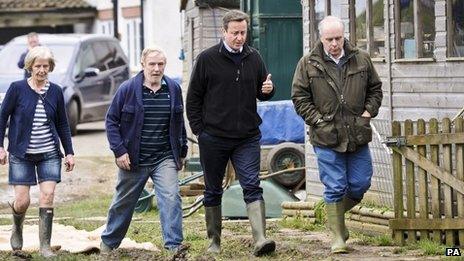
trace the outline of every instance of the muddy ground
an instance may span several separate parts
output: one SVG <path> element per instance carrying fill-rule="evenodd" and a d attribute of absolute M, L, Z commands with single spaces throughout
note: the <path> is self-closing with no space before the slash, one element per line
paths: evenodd
<path fill-rule="evenodd" d="M 117 170 L 114 162 L 114 158 L 108 147 L 104 130 L 103 123 L 94 123 L 80 127 L 80 134 L 73 139 L 76 152 L 76 169 L 71 173 L 63 173 L 62 178 L 62 183 L 57 186 L 55 201 L 59 204 L 75 201 L 84 198 L 113 193 Z M 350 239 L 348 243 L 352 250 L 349 254 L 337 255 L 330 255 L 330 239 L 326 230 L 316 231 L 304 231 L 296 229 L 284 228 L 279 225 L 279 221 L 268 221 L 268 233 L 277 243 L 277 254 L 265 257 L 258 260 L 412 260 L 438 260 L 442 256 L 424 256 L 417 250 L 408 250 L 394 246 L 377 246 L 367 245 L 358 239 Z M 61 252 L 56 260 L 248 260 L 255 259 L 250 253 L 253 244 L 248 221 L 225 221 L 224 225 L 223 238 L 223 251 L 220 256 L 216 256 L 201 254 L 191 254 L 187 251 L 176 255 L 166 255 L 165 253 L 131 249 L 119 249 L 108 255 L 100 255 L 96 253 L 89 253 L 85 255 L 72 255 Z M 13 196 L 12 189 L 7 186 L 7 166 L 0 166 L 0 206 L 5 210 L 7 200 L 11 200 Z M 184 223 L 184 228 L 196 230 L 198 237 L 206 237 L 205 227 L 203 217 L 187 218 Z M 13 256 L 8 252 L 0 252 L 0 259 L 6 259 L 17 260 L 22 258 Z M 37 203 L 38 193 L 37 188 L 32 188 L 31 192 L 33 205 Z M 37 255 L 33 255 L 31 259 L 36 259 Z"/>

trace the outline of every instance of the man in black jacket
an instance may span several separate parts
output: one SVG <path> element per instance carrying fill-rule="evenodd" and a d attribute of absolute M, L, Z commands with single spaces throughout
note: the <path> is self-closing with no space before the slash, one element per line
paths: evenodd
<path fill-rule="evenodd" d="M 248 215 L 251 224 L 255 245 L 253 253 L 257 256 L 275 251 L 275 241 L 265 239 L 265 209 L 258 175 L 260 167 L 260 148 L 259 141 L 261 137 L 259 126 L 262 120 L 257 113 L 256 99 L 263 100 L 269 100 L 274 95 L 274 89 L 271 78 L 259 53 L 245 43 L 249 21 L 248 15 L 240 11 L 234 10 L 225 14 L 223 21 L 223 33 L 224 39 L 218 44 L 202 52 L 198 57 L 191 76 L 187 97 L 187 115 L 192 131 L 198 138 L 201 162 L 204 173 L 205 185 L 204 199 L 207 234 L 211 241 L 208 252 L 218 253 L 220 251 L 222 182 L 228 160 L 231 160 L 242 187 Z"/>

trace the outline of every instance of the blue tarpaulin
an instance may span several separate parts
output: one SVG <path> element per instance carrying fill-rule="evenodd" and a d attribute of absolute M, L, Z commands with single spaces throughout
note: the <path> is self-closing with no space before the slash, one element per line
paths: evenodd
<path fill-rule="evenodd" d="M 261 145 L 273 145 L 285 142 L 304 143 L 304 122 L 301 117 L 297 115 L 294 109 L 293 103 L 288 100 L 283 101 L 258 102 L 258 113 L 263 121 L 260 127 L 262 137 L 260 141 Z"/>

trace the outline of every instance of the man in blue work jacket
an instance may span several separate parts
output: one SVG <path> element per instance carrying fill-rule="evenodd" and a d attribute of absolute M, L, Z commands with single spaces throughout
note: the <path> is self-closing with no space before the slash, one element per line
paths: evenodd
<path fill-rule="evenodd" d="M 111 149 L 114 153 L 119 169 L 115 195 L 109 210 L 107 225 L 102 234 L 101 252 L 108 252 L 118 247 L 126 234 L 138 199 L 149 177 L 153 180 L 160 217 L 164 246 L 167 250 L 176 251 L 184 249 L 182 227 L 182 209 L 178 181 L 178 172 L 182 167 L 184 159 L 187 153 L 186 132 L 184 127 L 182 94 L 180 86 L 164 74 L 166 63 L 166 57 L 163 51 L 157 47 L 150 47 L 143 50 L 141 60 L 143 70 L 134 77 L 123 83 L 117 91 L 106 117 L 106 130 Z"/>

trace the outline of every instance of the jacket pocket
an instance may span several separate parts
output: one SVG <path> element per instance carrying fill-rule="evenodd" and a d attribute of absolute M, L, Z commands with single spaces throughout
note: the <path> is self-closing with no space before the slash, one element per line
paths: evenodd
<path fill-rule="evenodd" d="M 135 107 L 131 105 L 124 105 L 121 112 L 121 121 L 126 122 L 132 122 L 134 118 L 135 112 Z"/>
<path fill-rule="evenodd" d="M 338 139 L 338 131 L 335 126 L 335 122 L 333 120 L 333 116 L 325 116 L 323 117 L 324 121 L 312 127 L 312 135 L 311 139 L 316 143 L 323 146 L 329 147 L 333 147 L 337 146 L 339 142 Z"/>
<path fill-rule="evenodd" d="M 174 107 L 174 118 L 176 122 L 181 122 L 183 119 L 183 111 L 184 113 L 183 105 L 178 105 Z"/>
<path fill-rule="evenodd" d="M 355 118 L 354 131 L 355 129 L 354 135 L 355 141 L 357 145 L 364 145 L 368 143 L 372 140 L 372 129 L 370 125 L 370 121 L 371 119 L 370 117 L 366 117 L 356 116 Z"/>

